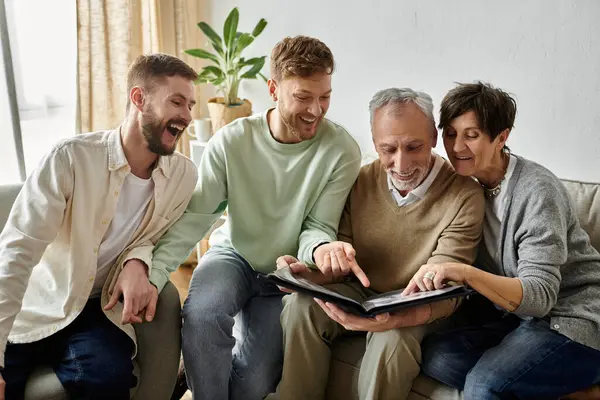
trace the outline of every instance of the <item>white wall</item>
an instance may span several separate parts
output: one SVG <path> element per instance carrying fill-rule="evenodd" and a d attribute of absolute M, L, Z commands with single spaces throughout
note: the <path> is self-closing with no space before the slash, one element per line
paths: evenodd
<path fill-rule="evenodd" d="M 233 5 L 240 8 L 240 29 L 249 31 L 262 16 L 270 22 L 263 33 L 248 50 L 248 55 L 268 55 L 274 44 L 284 36 L 302 34 L 319 37 L 332 49 L 338 65 L 333 81 L 334 92 L 328 116 L 346 127 L 356 138 L 365 152 L 372 152 L 367 105 L 375 91 L 388 87 L 410 87 L 428 92 L 438 107 L 443 95 L 458 81 L 486 80 L 516 95 L 518 106 L 518 116 L 509 144 L 514 152 L 544 164 L 561 177 L 600 182 L 600 30 L 600 0 L 509 0 L 501 1 L 463 0 L 459 1 L 389 0 L 204 0 L 206 21 L 220 32 L 225 18 Z M 262 80 L 243 84 L 241 94 L 253 100 L 255 113 L 271 105 Z"/>

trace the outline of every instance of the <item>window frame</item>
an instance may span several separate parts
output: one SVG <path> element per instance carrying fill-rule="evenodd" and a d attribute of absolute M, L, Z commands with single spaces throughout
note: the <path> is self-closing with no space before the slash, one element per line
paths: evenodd
<path fill-rule="evenodd" d="M 26 176 L 25 161 L 23 147 L 21 125 L 15 80 L 14 70 L 8 30 L 5 2 L 4 0 L 0 0 L 0 46 L 4 63 L 5 77 L 7 88 L 12 127 L 16 154 L 21 182 L 25 182 Z"/>

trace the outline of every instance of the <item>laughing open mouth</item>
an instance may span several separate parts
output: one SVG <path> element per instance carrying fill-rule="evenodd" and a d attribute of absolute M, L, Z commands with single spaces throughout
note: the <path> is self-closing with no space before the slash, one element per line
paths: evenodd
<path fill-rule="evenodd" d="M 185 128 L 185 126 L 181 124 L 175 123 L 171 123 L 167 125 L 167 131 L 174 137 L 176 137 L 181 134 L 181 133 Z"/>
<path fill-rule="evenodd" d="M 301 120 L 305 123 L 310 124 L 314 123 L 317 119 L 317 117 L 312 118 L 300 117 Z"/>

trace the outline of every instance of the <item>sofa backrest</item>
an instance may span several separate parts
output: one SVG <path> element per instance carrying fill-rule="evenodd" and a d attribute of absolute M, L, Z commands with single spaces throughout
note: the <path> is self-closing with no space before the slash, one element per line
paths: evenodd
<path fill-rule="evenodd" d="M 579 220 L 583 228 L 590 236 L 592 245 L 600 252 L 600 183 L 587 183 L 569 180 L 562 180 L 570 195 L 576 207 Z"/>
<path fill-rule="evenodd" d="M 0 185 L 0 231 L 2 230 L 7 220 L 13 204 L 22 186 L 21 184 L 15 184 L 11 185 Z"/>

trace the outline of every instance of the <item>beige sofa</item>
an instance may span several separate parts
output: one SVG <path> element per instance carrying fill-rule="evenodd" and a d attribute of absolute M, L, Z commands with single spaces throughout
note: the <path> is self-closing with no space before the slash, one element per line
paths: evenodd
<path fill-rule="evenodd" d="M 150 324 L 135 325 L 138 342 L 138 354 L 134 361 L 136 375 L 139 377 L 137 387 L 132 390 L 132 398 L 142 400 L 165 400 L 170 398 L 177 378 L 180 355 L 180 334 L 181 324 L 179 295 L 176 288 L 169 282 L 160 294 L 157 306 L 156 319 Z M 69 399 L 54 372 L 48 366 L 42 366 L 33 373 L 28 382 L 26 389 L 25 400 L 56 400 Z M 10 186 L 0 186 L 0 230 L 3 228 L 14 201 L 20 189 L 20 184 Z"/>
<path fill-rule="evenodd" d="M 354 337 L 337 341 L 334 345 L 333 358 L 330 368 L 330 373 L 327 399 L 334 400 L 346 400 L 357 399 L 357 390 L 358 370 L 364 350 L 364 337 Z M 567 188 L 577 209 L 580 222 L 583 227 L 590 236 L 594 247 L 600 251 L 600 184 L 585 183 L 565 180 L 563 182 Z M 459 391 L 446 386 L 421 374 L 414 382 L 409 400 L 423 400 L 427 399 L 436 400 L 446 400 L 461 399 L 462 395 Z"/>

